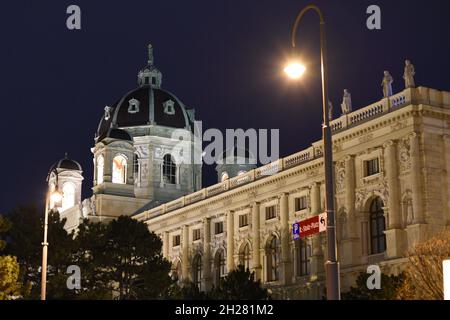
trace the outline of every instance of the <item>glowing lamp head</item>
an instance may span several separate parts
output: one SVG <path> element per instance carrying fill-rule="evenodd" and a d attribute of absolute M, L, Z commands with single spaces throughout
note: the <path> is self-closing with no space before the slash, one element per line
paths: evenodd
<path fill-rule="evenodd" d="M 306 67 L 303 65 L 297 62 L 292 62 L 284 68 L 284 71 L 288 76 L 289 77 L 293 79 L 297 79 L 301 77 L 304 73 L 306 71 Z"/>
<path fill-rule="evenodd" d="M 62 194 L 57 190 L 56 190 L 52 192 L 50 196 L 51 198 L 52 203 L 56 204 L 57 203 L 61 202 L 62 198 Z"/>

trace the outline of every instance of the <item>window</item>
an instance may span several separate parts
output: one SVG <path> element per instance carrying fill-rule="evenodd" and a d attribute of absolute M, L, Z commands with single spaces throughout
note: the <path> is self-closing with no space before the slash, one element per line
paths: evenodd
<path fill-rule="evenodd" d="M 168 154 L 166 154 L 163 159 L 163 179 L 164 183 L 175 184 L 176 182 L 176 166 L 173 160 L 173 159 L 172 155 Z"/>
<path fill-rule="evenodd" d="M 197 254 L 194 258 L 193 263 L 193 280 L 194 282 L 201 291 L 201 289 L 202 271 L 202 259 L 201 255 Z"/>
<path fill-rule="evenodd" d="M 175 247 L 179 246 L 181 242 L 181 237 L 180 235 L 176 235 L 174 236 L 173 237 L 173 245 L 171 246 Z"/>
<path fill-rule="evenodd" d="M 379 159 L 377 158 L 373 159 L 372 159 L 365 162 L 366 166 L 366 176 L 370 176 L 379 173 Z"/>
<path fill-rule="evenodd" d="M 250 252 L 250 248 L 248 243 L 246 243 L 242 248 L 240 251 L 239 261 L 240 265 L 244 266 L 244 268 L 245 270 L 250 269 L 250 258 L 251 260 Z"/>
<path fill-rule="evenodd" d="M 307 208 L 307 198 L 306 196 L 302 196 L 300 197 L 295 199 L 295 211 L 299 211 L 303 210 Z"/>
<path fill-rule="evenodd" d="M 151 79 L 152 79 L 152 84 L 155 85 L 156 83 L 156 77 L 153 76 Z"/>
<path fill-rule="evenodd" d="M 224 277 L 226 274 L 226 267 L 225 254 L 223 249 L 220 249 L 216 254 L 214 261 L 215 286 L 219 288 L 220 283 L 220 279 Z"/>
<path fill-rule="evenodd" d="M 104 169 L 104 159 L 103 155 L 99 155 L 97 158 L 97 184 L 99 184 L 103 183 Z"/>
<path fill-rule="evenodd" d="M 223 233 L 223 223 L 222 221 L 220 222 L 216 222 L 215 225 L 215 233 L 216 235 L 219 234 Z"/>
<path fill-rule="evenodd" d="M 193 232 L 193 241 L 195 241 L 200 240 L 201 236 L 200 229 L 194 229 Z"/>
<path fill-rule="evenodd" d="M 62 192 L 63 192 L 62 205 L 62 209 L 63 211 L 72 207 L 75 205 L 75 187 L 72 183 L 68 182 L 63 185 Z"/>
<path fill-rule="evenodd" d="M 310 246 L 305 239 L 301 239 L 301 240 L 296 241 L 296 257 L 297 261 L 296 265 L 297 269 L 297 276 L 304 276 L 309 275 L 310 271 L 311 244 Z"/>
<path fill-rule="evenodd" d="M 113 161 L 113 165 L 112 182 L 115 183 L 120 184 L 124 184 L 126 183 L 127 171 L 127 162 L 125 157 L 121 155 L 118 155 L 114 157 Z"/>
<path fill-rule="evenodd" d="M 370 228 L 371 242 L 370 240 L 371 246 L 371 254 L 376 254 L 384 252 L 386 249 L 386 240 L 384 232 L 386 227 L 385 223 L 385 219 L 383 209 L 383 201 L 378 197 L 373 200 L 370 206 Z"/>
<path fill-rule="evenodd" d="M 268 220 L 276 218 L 276 206 L 269 206 L 271 207 L 266 207 L 266 220 Z"/>
<path fill-rule="evenodd" d="M 167 101 L 163 103 L 164 110 L 164 114 L 165 113 L 169 115 L 174 115 L 175 113 L 174 102 L 171 100 L 167 100 Z"/>
<path fill-rule="evenodd" d="M 242 227 L 248 226 L 248 214 L 242 214 L 244 215 L 239 215 L 239 225 L 240 229 Z"/>
<path fill-rule="evenodd" d="M 128 114 L 129 113 L 133 114 L 139 112 L 139 108 L 140 102 L 136 99 L 132 98 L 134 99 L 129 100 Z"/>
<path fill-rule="evenodd" d="M 272 236 L 272 238 L 268 241 L 266 249 L 266 253 L 267 273 L 267 280 L 268 282 L 275 281 L 279 280 L 279 266 L 280 256 L 279 241 L 277 237 L 276 236 Z"/>

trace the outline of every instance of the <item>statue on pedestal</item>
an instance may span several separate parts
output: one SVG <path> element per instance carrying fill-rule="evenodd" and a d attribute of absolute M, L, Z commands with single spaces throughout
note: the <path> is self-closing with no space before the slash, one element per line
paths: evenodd
<path fill-rule="evenodd" d="M 352 108 L 351 93 L 347 90 L 349 89 L 344 89 L 343 99 L 341 105 L 342 114 L 346 114 L 352 112 Z"/>
<path fill-rule="evenodd" d="M 107 122 L 111 116 L 111 107 L 107 106 L 105 106 L 104 111 L 105 111 L 104 116 L 104 118 Z"/>
<path fill-rule="evenodd" d="M 403 77 L 405 81 L 405 88 L 411 88 L 415 87 L 415 83 L 414 79 L 415 71 L 414 67 L 411 63 L 410 60 L 405 60 L 405 64 L 404 73 Z"/>
<path fill-rule="evenodd" d="M 331 101 L 328 101 L 328 117 L 329 121 L 332 121 L 333 119 L 333 105 Z"/>
<path fill-rule="evenodd" d="M 389 71 L 384 71 L 384 77 L 382 81 L 381 85 L 383 88 L 383 94 L 384 98 L 386 98 L 392 96 L 393 93 L 392 88 L 393 78 L 390 74 Z"/>

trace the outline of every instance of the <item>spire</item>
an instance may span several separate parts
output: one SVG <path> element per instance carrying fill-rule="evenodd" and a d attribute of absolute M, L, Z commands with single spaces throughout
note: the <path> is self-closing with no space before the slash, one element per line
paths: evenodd
<path fill-rule="evenodd" d="M 65 152 L 65 159 L 68 159 L 68 152 Z"/>
<path fill-rule="evenodd" d="M 154 64 L 153 49 L 152 44 L 148 44 L 148 65 L 151 66 Z"/>
<path fill-rule="evenodd" d="M 138 76 L 138 83 L 140 86 L 149 85 L 156 88 L 160 88 L 162 80 L 162 75 L 160 71 L 154 66 L 154 61 L 153 48 L 152 44 L 147 44 L 148 55 L 148 59 L 147 64 L 144 68 L 139 71 Z"/>

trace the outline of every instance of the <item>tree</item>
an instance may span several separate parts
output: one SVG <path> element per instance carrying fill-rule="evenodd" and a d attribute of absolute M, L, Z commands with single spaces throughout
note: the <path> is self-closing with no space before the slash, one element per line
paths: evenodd
<path fill-rule="evenodd" d="M 7 234 L 10 241 L 6 253 L 16 256 L 20 267 L 20 277 L 19 282 L 30 288 L 29 294 L 25 294 L 24 298 L 38 299 L 40 292 L 41 274 L 40 269 L 42 261 L 42 243 L 44 215 L 42 210 L 38 210 L 36 206 L 30 205 L 26 206 L 19 206 L 12 210 L 8 216 L 12 224 L 11 228 Z M 70 297 L 71 291 L 67 289 L 66 284 L 67 275 L 66 274 L 67 267 L 72 264 L 72 252 L 74 248 L 74 242 L 72 235 L 68 234 L 64 228 L 65 219 L 60 219 L 58 211 L 50 211 L 48 219 L 48 235 L 49 249 L 48 253 L 47 294 L 48 299 L 56 298 L 60 299 Z"/>
<path fill-rule="evenodd" d="M 450 258 L 450 229 L 435 236 L 424 242 L 415 245 L 408 253 L 408 263 L 405 271 L 406 277 L 405 282 L 398 292 L 398 299 L 405 299 L 438 300 L 444 300 L 443 285 L 443 270 L 442 261 Z"/>
<path fill-rule="evenodd" d="M 219 300 L 264 300 L 269 299 L 268 289 L 262 288 L 260 280 L 255 281 L 255 276 L 254 272 L 250 273 L 249 269 L 245 270 L 244 266 L 240 265 L 236 269 L 228 273 L 225 277 L 221 279 L 219 287 L 212 290 L 210 294 L 212 299 Z"/>
<path fill-rule="evenodd" d="M 342 293 L 342 300 L 392 300 L 396 299 L 397 294 L 397 290 L 402 286 L 405 278 L 405 274 L 395 275 L 391 275 L 381 274 L 381 289 L 372 289 L 372 290 L 367 287 L 367 280 L 370 275 L 369 273 L 361 272 L 358 276 L 356 280 L 356 287 L 351 287 L 348 292 Z"/>
<path fill-rule="evenodd" d="M 114 296 L 119 299 L 152 299 L 161 298 L 173 282 L 169 277 L 170 263 L 162 257 L 161 250 L 162 244 L 161 239 L 149 230 L 146 224 L 126 216 L 122 216 L 106 225 L 85 221 L 80 226 L 76 240 L 79 247 L 76 254 L 76 260 L 82 268 L 84 283 L 82 292 L 83 296 L 95 295 L 104 298 L 110 298 L 109 293 L 113 292 Z"/>
<path fill-rule="evenodd" d="M 9 299 L 14 296 L 20 295 L 20 291 L 21 287 L 18 281 L 19 277 L 19 266 L 15 257 L 8 255 L 6 256 L 0 256 L 0 300 L 4 300 Z M 11 224 L 7 219 L 0 215 L 0 252 L 6 247 L 6 241 L 2 239 L 1 234 L 7 232 L 11 228 Z"/>
<path fill-rule="evenodd" d="M 19 265 L 15 257 L 7 255 L 8 256 L 0 256 L 0 300 L 6 300 L 12 297 L 21 295 L 20 294 L 21 285 L 18 281 L 19 277 Z"/>

